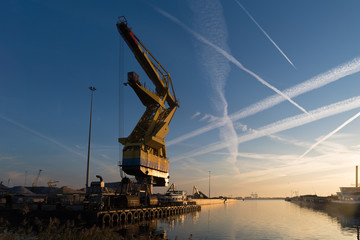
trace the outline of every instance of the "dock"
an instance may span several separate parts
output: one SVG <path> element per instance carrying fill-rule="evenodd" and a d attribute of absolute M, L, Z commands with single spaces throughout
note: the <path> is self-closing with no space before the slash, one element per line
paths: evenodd
<path fill-rule="evenodd" d="M 96 217 L 92 215 L 92 219 L 96 219 L 97 223 L 102 226 L 108 226 L 112 227 L 127 224 L 131 224 L 138 223 L 144 221 L 155 219 L 165 218 L 178 215 L 184 214 L 201 210 L 201 206 L 193 204 L 194 205 L 170 206 L 144 208 L 124 209 L 119 210 L 103 211 L 96 212 Z"/>

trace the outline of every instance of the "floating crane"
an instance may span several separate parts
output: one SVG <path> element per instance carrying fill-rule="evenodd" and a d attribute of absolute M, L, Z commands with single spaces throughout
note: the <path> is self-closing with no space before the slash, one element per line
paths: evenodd
<path fill-rule="evenodd" d="M 129 72 L 127 83 L 124 85 L 129 85 L 134 91 L 146 109 L 144 113 L 131 133 L 128 137 L 118 139 L 120 143 L 124 145 L 123 150 L 123 160 L 121 165 L 122 169 L 126 174 L 135 176 L 136 180 L 140 183 L 146 185 L 150 194 L 152 193 L 152 186 L 168 186 L 169 178 L 169 163 L 166 152 L 165 137 L 169 131 L 169 124 L 176 110 L 179 106 L 175 94 L 170 75 L 143 44 L 128 26 L 127 21 L 125 17 L 120 17 L 116 25 L 119 32 L 122 37 L 149 78 L 155 86 L 155 93 L 144 87 L 139 80 L 139 76 L 134 72 Z"/>

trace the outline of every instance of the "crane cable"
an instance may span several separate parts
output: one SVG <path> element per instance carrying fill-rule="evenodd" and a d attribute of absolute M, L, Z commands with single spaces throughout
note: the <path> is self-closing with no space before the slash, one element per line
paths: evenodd
<path fill-rule="evenodd" d="M 119 112 L 119 137 L 123 137 L 124 135 L 124 106 L 125 108 L 124 99 L 125 99 L 123 95 L 124 93 L 123 89 L 124 85 L 123 86 L 124 80 L 124 44 L 121 38 L 119 38 L 119 102 L 118 106 Z M 122 146 L 119 142 L 119 164 L 120 178 L 124 178 L 125 173 L 123 171 L 121 167 L 122 161 Z"/>

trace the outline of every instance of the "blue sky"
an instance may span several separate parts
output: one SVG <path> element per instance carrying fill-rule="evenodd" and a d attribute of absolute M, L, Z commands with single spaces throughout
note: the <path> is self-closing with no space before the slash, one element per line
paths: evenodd
<path fill-rule="evenodd" d="M 91 181 L 99 173 L 107 181 L 116 181 L 120 179 L 117 163 L 121 158 L 117 137 L 129 135 L 145 109 L 131 89 L 120 84 L 120 65 L 126 72 L 135 71 L 151 90 L 152 85 L 126 46 L 120 52 L 122 40 L 115 26 L 118 16 L 125 16 L 134 32 L 166 69 L 170 73 L 180 105 L 170 125 L 170 131 L 166 138 L 168 155 L 170 162 L 170 181 L 191 193 L 193 184 L 207 194 L 209 170 L 211 173 L 211 195 L 247 196 L 256 191 L 261 196 L 287 196 L 296 191 L 301 194 L 314 193 L 325 195 L 337 192 L 339 186 L 351 186 L 355 180 L 355 165 L 359 164 L 360 148 L 360 92 L 360 61 L 359 2 L 354 0 L 344 1 L 255 1 L 235 0 L 217 1 L 213 0 L 191 1 L 110 1 L 100 4 L 96 1 L 1 1 L 0 6 L 0 144 L 0 180 L 7 184 L 10 178 L 10 186 L 32 183 L 39 169 L 43 169 L 39 185 L 45 185 L 51 179 L 60 181 L 59 184 L 77 188 L 85 186 L 86 163 L 90 104 L 90 85 L 97 87 L 94 94 L 91 166 Z M 125 116 L 119 119 L 121 111 Z"/>

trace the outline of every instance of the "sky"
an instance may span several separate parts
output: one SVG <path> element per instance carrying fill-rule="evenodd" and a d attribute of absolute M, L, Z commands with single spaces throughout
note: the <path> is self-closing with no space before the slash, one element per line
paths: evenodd
<path fill-rule="evenodd" d="M 91 145 L 90 180 L 96 181 L 96 175 L 101 175 L 107 183 L 121 180 L 118 164 L 121 159 L 122 147 L 116 139 L 129 136 L 145 109 L 131 88 L 123 85 L 127 71 L 135 71 L 150 90 L 155 88 L 139 65 L 116 29 L 118 16 L 125 16 L 134 33 L 170 74 L 180 106 L 170 124 L 170 130 L 166 138 L 167 152 L 170 164 L 170 182 L 191 194 L 193 185 L 208 195 L 210 183 L 211 196 L 248 196 L 254 192 L 263 197 L 309 194 L 328 195 L 337 193 L 340 186 L 355 186 L 355 166 L 360 164 L 360 34 L 358 30 L 360 2 L 355 0 L 342 1 L 338 0 L 293 0 L 253 0 L 123 1 L 31 1 L 0 1 L 0 181 L 9 186 L 31 185 L 40 169 L 42 170 L 38 185 L 45 186 L 51 180 L 59 181 L 58 186 L 85 187 L 91 93 L 88 87 L 94 85 Z M 165 192 L 165 186 L 154 191 Z"/>

